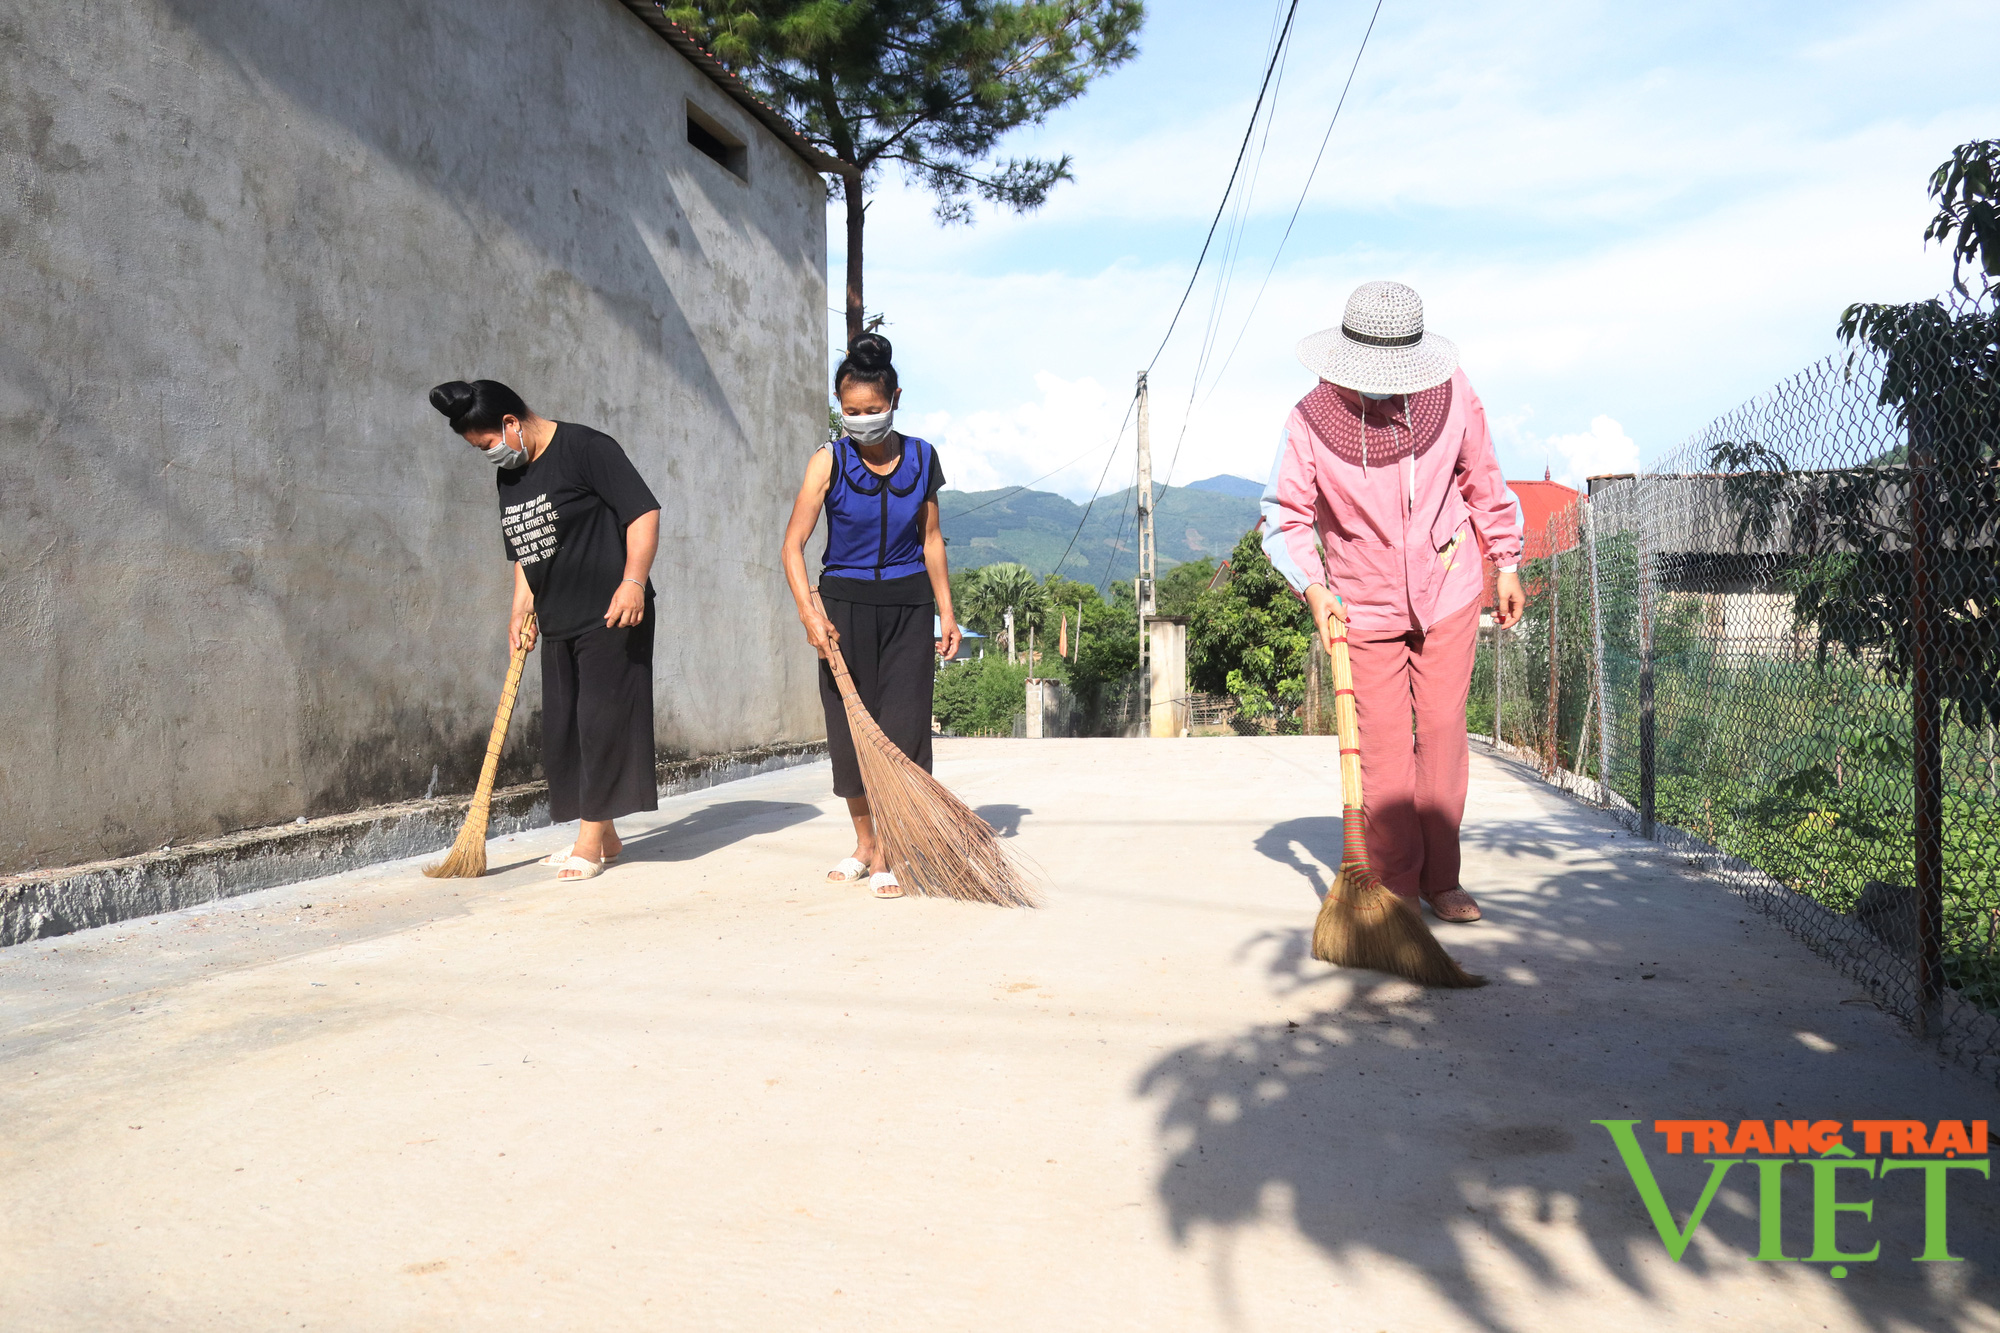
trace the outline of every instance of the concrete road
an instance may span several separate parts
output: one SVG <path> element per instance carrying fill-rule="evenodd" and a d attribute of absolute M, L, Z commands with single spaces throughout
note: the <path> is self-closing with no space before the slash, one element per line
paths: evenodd
<path fill-rule="evenodd" d="M 1309 961 L 1304 939 L 1339 838 L 1335 747 L 1317 739 L 944 742 L 938 771 L 1045 870 L 1049 905 L 1015 912 L 915 899 L 883 904 L 818 878 L 850 845 L 822 765 L 679 797 L 630 829 L 628 859 L 592 883 L 560 887 L 531 860 L 568 842 L 556 829 L 496 843 L 488 879 L 434 883 L 403 863 L 0 952 L 0 1326 L 10 1330 L 1048 1329 L 1992 1329 L 2000 1326 L 1997 1186 L 1961 1170 L 1950 1179 L 1950 1245 L 1966 1263 L 1920 1263 L 1922 1174 L 1841 1177 L 1842 1199 L 1876 1198 L 1873 1218 L 1843 1213 L 1842 1247 L 1883 1246 L 1875 1263 L 1757 1263 L 1756 1177 L 1730 1176 L 1682 1262 L 1671 1262 L 1598 1119 L 1987 1118 L 1992 1087 L 1941 1063 L 1778 928 L 1502 762 L 1475 756 L 1466 876 L 1488 919 L 1439 933 L 1490 988 L 1445 994 Z M 1789 1168 L 1786 1252 L 1813 1246 L 1807 1169 Z M 1683 1220 L 1708 1168 L 1654 1154 L 1669 1203 Z"/>

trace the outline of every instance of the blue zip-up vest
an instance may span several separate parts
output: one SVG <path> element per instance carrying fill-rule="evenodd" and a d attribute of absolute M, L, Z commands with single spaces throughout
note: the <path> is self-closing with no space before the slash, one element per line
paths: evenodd
<path fill-rule="evenodd" d="M 885 477 L 872 473 L 861 460 L 850 439 L 844 436 L 829 446 L 833 452 L 833 472 L 824 507 L 829 522 L 823 574 L 850 579 L 881 581 L 904 577 L 925 571 L 921 514 L 935 455 L 931 445 L 919 438 L 906 436 L 902 456 L 894 472 Z"/>

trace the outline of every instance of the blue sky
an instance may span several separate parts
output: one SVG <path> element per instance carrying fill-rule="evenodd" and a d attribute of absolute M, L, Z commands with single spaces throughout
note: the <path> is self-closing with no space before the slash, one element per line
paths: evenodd
<path fill-rule="evenodd" d="M 1958 141 L 2000 135 L 2000 92 L 1989 63 L 2000 42 L 2000 5 L 1943 0 L 1898 4 L 1681 3 L 1669 6 L 1507 0 L 1457 7 L 1388 0 L 1303 212 L 1256 311 L 1250 311 L 1367 21 L 1373 0 L 1304 0 L 1248 202 L 1220 314 L 1215 252 L 1151 381 L 1156 472 L 1184 482 L 1224 471 L 1262 478 L 1286 411 L 1313 382 L 1291 354 L 1299 337 L 1336 322 L 1348 291 L 1373 277 L 1407 281 L 1425 297 L 1430 327 L 1454 340 L 1492 421 L 1508 476 L 1575 478 L 1655 459 L 1715 416 L 1835 348 L 1833 324 L 1851 300 L 1908 300 L 1943 288 L 1949 263 L 1922 243 L 1928 173 Z M 1030 216 L 984 210 L 972 227 L 938 227 L 924 195 L 891 176 L 880 181 L 868 224 L 868 308 L 886 313 L 907 389 L 899 425 L 939 443 L 954 486 L 1019 485 L 1083 455 L 1040 487 L 1084 498 L 1102 473 L 1137 371 L 1152 357 L 1190 272 L 1243 132 L 1274 31 L 1272 6 L 1152 0 L 1137 58 L 1045 124 L 1004 143 L 1002 153 L 1073 154 L 1076 179 Z M 1131 432 L 1109 465 L 1106 490 L 1131 483 Z M 844 267 L 839 206 L 828 212 L 834 290 Z M 1210 320 L 1218 331 L 1205 378 L 1193 377 Z M 830 313 L 829 346 L 842 341 L 839 317 Z"/>

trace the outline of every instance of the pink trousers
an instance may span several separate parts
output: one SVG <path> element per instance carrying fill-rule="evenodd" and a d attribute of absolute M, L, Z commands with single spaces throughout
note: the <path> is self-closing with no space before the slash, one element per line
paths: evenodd
<path fill-rule="evenodd" d="M 1362 763 L 1363 807 L 1367 847 L 1372 865 L 1389 889 L 1406 898 L 1429 898 L 1459 885 L 1460 861 L 1459 833 L 1467 792 L 1469 766 L 1466 707 L 1478 631 L 1478 601 L 1436 623 L 1428 634 L 1412 631 L 1394 637 L 1349 638 Z"/>

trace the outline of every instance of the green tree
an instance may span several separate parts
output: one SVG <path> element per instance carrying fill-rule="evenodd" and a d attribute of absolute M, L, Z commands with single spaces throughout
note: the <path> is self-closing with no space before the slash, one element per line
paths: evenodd
<path fill-rule="evenodd" d="M 1127 587 L 1125 598 L 1107 601 L 1094 586 L 1050 574 L 1044 581 L 1043 636 L 1057 632 L 1045 627 L 1068 617 L 1070 654 L 1062 674 L 1087 712 L 1096 709 L 1100 690 L 1106 682 L 1123 678 L 1136 668 L 1138 660 L 1136 606 Z"/>
<path fill-rule="evenodd" d="M 990 637 L 1004 640 L 1005 614 L 1010 607 L 1014 610 L 1017 646 L 1025 648 L 1027 633 L 1031 627 L 1040 632 L 1046 597 L 1041 584 L 1027 567 L 1017 563 L 1003 562 L 982 567 L 967 578 L 963 592 L 964 603 L 957 608 L 962 619 Z"/>
<path fill-rule="evenodd" d="M 1156 600 L 1159 615 L 1187 616 L 1192 614 L 1196 601 L 1212 580 L 1216 570 L 1215 560 L 1206 557 L 1176 565 L 1157 583 Z"/>
<path fill-rule="evenodd" d="M 1304 677 L 1311 632 L 1310 613 L 1264 554 L 1258 529 L 1240 538 L 1230 556 L 1231 576 L 1226 583 L 1197 597 L 1190 622 L 1188 648 L 1190 682 L 1194 689 L 1236 696 L 1245 716 L 1254 717 L 1295 709 L 1304 699 Z"/>
<path fill-rule="evenodd" d="M 1880 658 L 1896 680 L 1908 679 L 1916 628 L 1912 613 L 1910 497 L 1920 479 L 1929 491 L 1932 529 L 1931 578 L 1938 589 L 1935 664 L 1938 686 L 1968 727 L 2000 723 L 2000 564 L 1993 559 L 1993 533 L 2000 524 L 2000 310 L 1993 301 L 2000 257 L 1987 247 L 2000 244 L 2000 139 L 1961 145 L 1932 177 L 1931 191 L 1941 204 L 1924 237 L 1951 244 L 1961 287 L 1967 264 L 1987 276 L 1981 295 L 1954 308 L 1937 298 L 1908 304 L 1857 303 L 1842 313 L 1840 339 L 1880 354 L 1883 368 L 1879 402 L 1894 409 L 1912 444 L 1855 468 L 1795 470 L 1786 455 L 1759 441 L 1722 441 L 1711 450 L 1710 466 L 1727 476 L 1726 493 L 1736 513 L 1739 538 L 1767 539 L 1783 525 L 1787 545 L 1805 558 L 1789 574 L 1797 623 L 1816 627 L 1822 655 L 1835 646 L 1857 659 Z M 1918 446 L 1929 474 L 1919 479 L 1910 454 Z"/>
<path fill-rule="evenodd" d="M 977 706 L 977 669 L 982 661 L 976 658 L 970 661 L 948 663 L 941 666 L 934 679 L 932 709 L 933 715 L 945 731 L 960 735 L 973 734 L 972 725 Z"/>
<path fill-rule="evenodd" d="M 1026 664 L 1008 664 L 1002 656 L 989 655 L 985 658 L 951 664 L 941 669 L 935 683 L 933 712 L 942 726 L 961 736 L 1010 736 L 1014 717 L 1025 709 L 1025 683 L 1029 673 Z"/>
<path fill-rule="evenodd" d="M 1131 58 L 1143 13 L 1140 0 L 1070 0 L 1066 4 L 985 0 L 666 0 L 666 17 L 695 33 L 758 94 L 794 121 L 806 139 L 850 168 L 842 176 L 847 238 L 846 330 L 850 341 L 863 330 L 863 242 L 867 191 L 883 166 L 892 163 L 933 194 L 940 222 L 969 222 L 973 196 L 1022 211 L 1038 208 L 1059 181 L 1071 178 L 1071 157 L 992 159 L 1000 138 L 1079 97 L 1093 79 Z"/>

